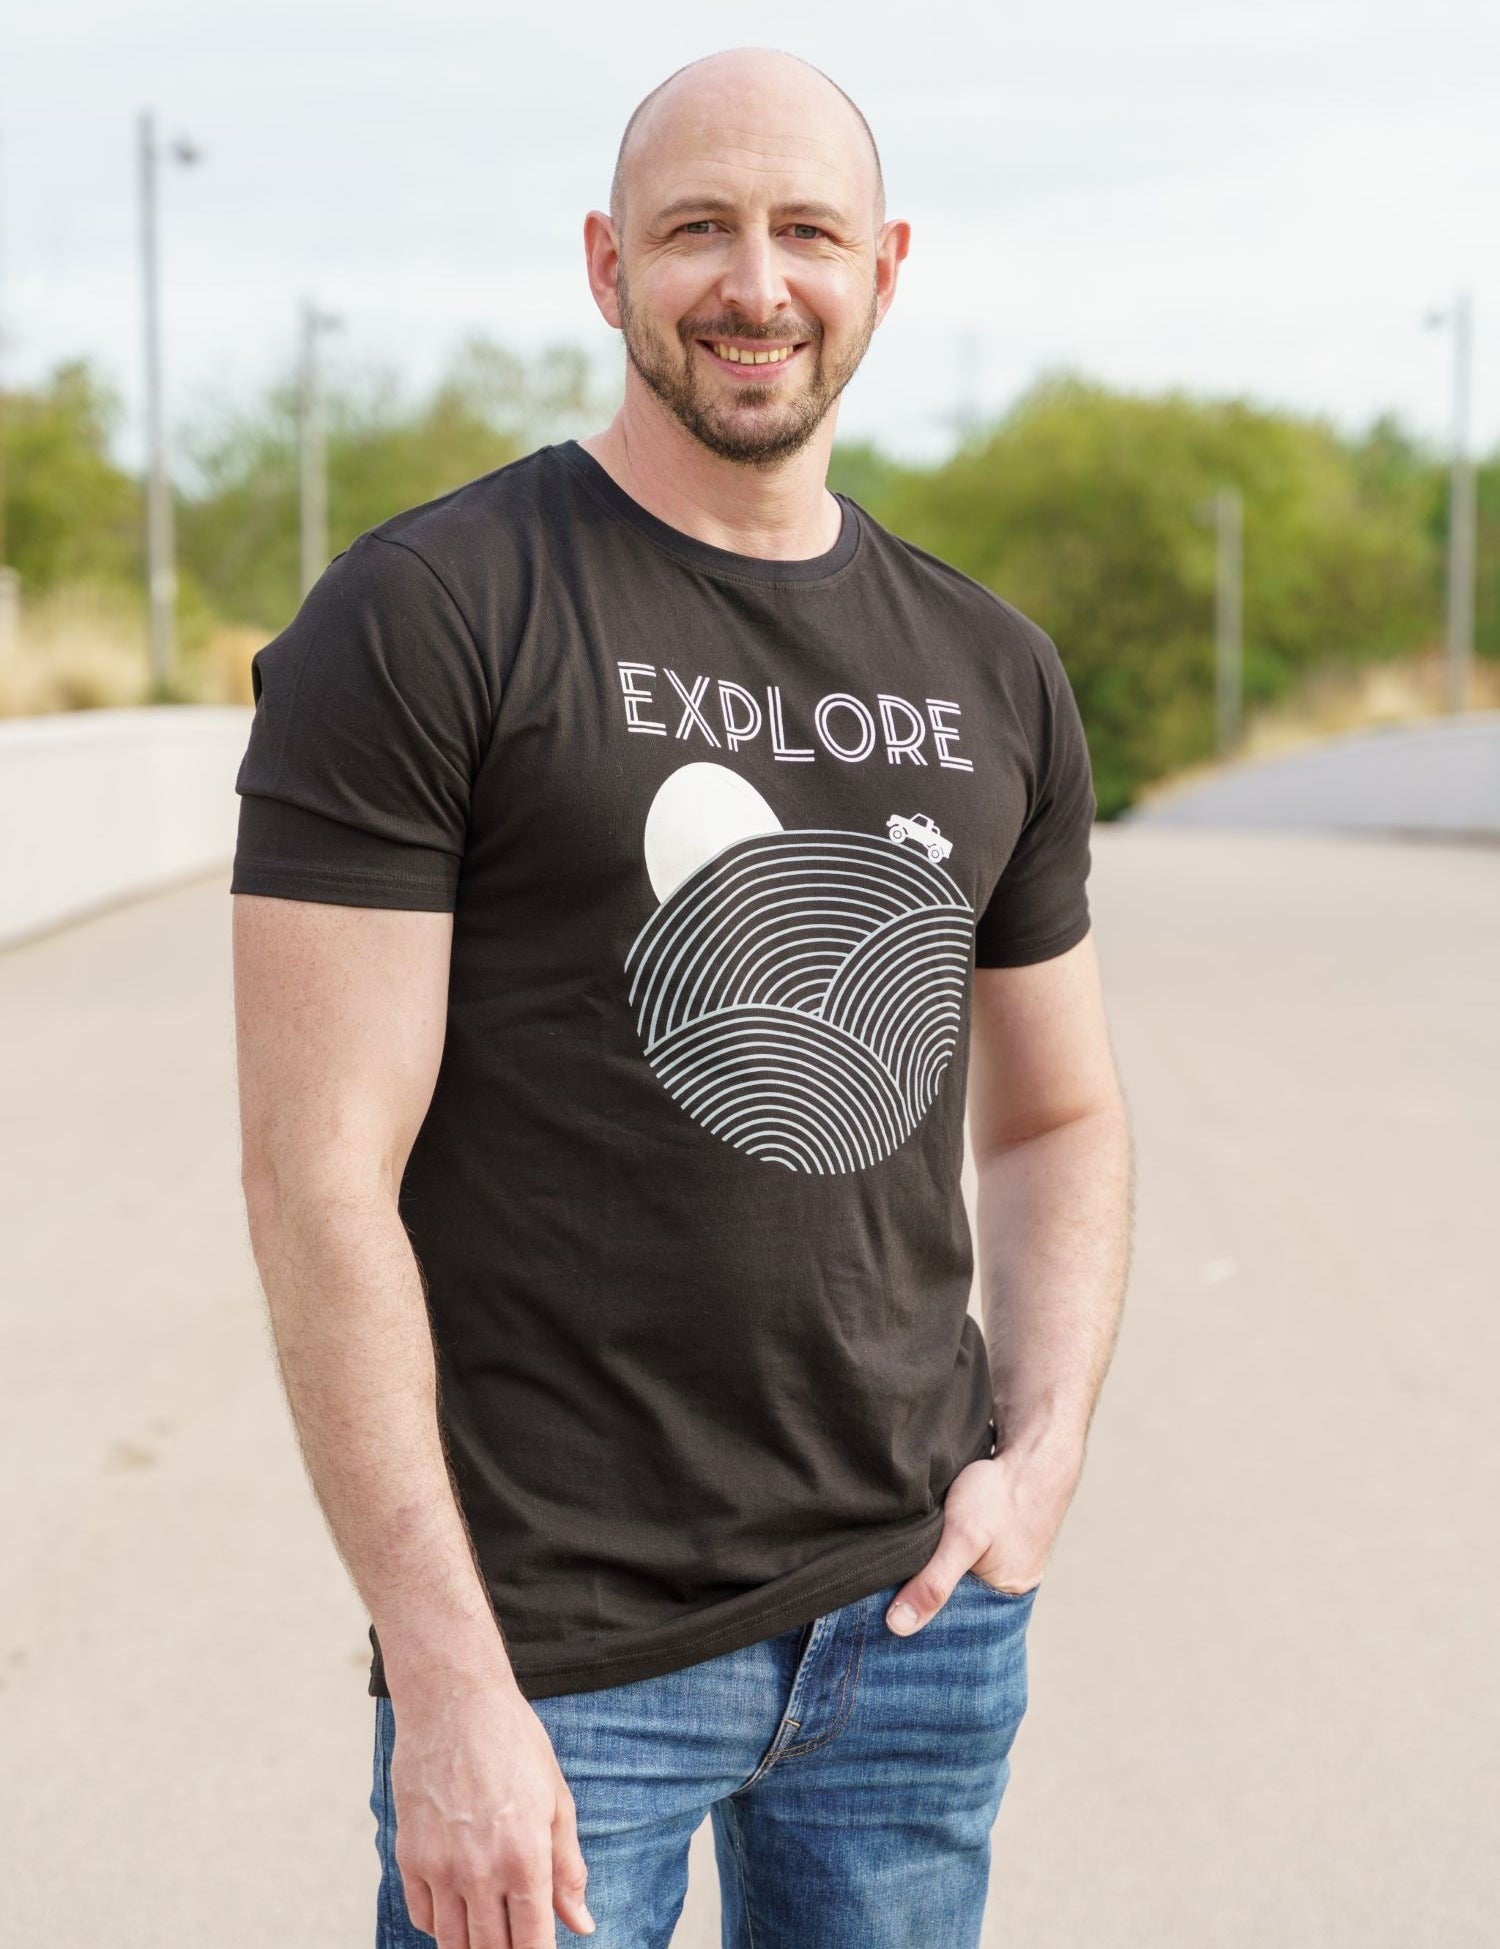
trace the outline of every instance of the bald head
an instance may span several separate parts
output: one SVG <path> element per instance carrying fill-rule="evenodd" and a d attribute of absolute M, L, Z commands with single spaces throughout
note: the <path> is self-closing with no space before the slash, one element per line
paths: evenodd
<path fill-rule="evenodd" d="M 610 193 L 610 215 L 617 234 L 623 234 L 628 197 L 637 160 L 655 142 L 696 130 L 733 145 L 739 132 L 761 125 L 793 124 L 829 147 L 846 141 L 857 149 L 869 178 L 875 229 L 885 221 L 883 176 L 877 146 L 867 121 L 853 100 L 821 70 L 796 56 L 778 50 L 745 48 L 707 55 L 678 69 L 640 102 L 626 124 L 618 152 Z"/>

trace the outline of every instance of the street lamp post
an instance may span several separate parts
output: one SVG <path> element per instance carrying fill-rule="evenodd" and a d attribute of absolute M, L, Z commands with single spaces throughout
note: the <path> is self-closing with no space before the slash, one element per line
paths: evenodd
<path fill-rule="evenodd" d="M 337 315 L 319 310 L 311 299 L 305 299 L 302 306 L 300 408 L 300 487 L 301 595 L 306 596 L 328 563 L 328 546 L 326 436 L 319 345 L 320 334 L 337 328 L 342 322 Z"/>
<path fill-rule="evenodd" d="M 147 457 L 145 507 L 150 680 L 152 694 L 159 699 L 168 694 L 175 660 L 175 619 L 177 586 L 171 493 L 164 425 L 159 282 L 158 178 L 161 156 L 156 140 L 153 115 L 145 111 L 138 117 L 138 144 L 143 288 Z M 201 153 L 190 143 L 181 139 L 169 145 L 168 158 L 185 166 L 198 162 Z"/>
<path fill-rule="evenodd" d="M 1222 487 L 1215 491 L 1212 506 L 1216 540 L 1215 613 L 1216 632 L 1216 723 L 1218 749 L 1221 757 L 1231 754 L 1238 745 L 1242 736 L 1243 658 L 1243 501 L 1239 488 Z"/>
<path fill-rule="evenodd" d="M 1446 610 L 1445 699 L 1447 711 L 1458 714 L 1467 708 L 1474 642 L 1477 513 L 1475 470 L 1468 451 L 1472 385 L 1473 300 L 1469 293 L 1459 293 L 1449 310 L 1429 313 L 1428 325 L 1451 327 L 1453 354 L 1452 452 L 1450 470 Z"/>
<path fill-rule="evenodd" d="M 8 438 L 8 388 L 9 376 L 5 266 L 0 255 L 0 672 L 8 671 L 19 648 L 20 611 L 20 573 L 8 564 L 7 499 L 9 490 L 6 457 Z M 0 234 L 0 252 L 3 252 L 4 237 Z"/>
<path fill-rule="evenodd" d="M 7 565 L 7 533 L 6 528 L 8 484 L 6 466 L 8 356 L 8 340 L 6 328 L 6 291 L 3 224 L 0 224 L 0 571 Z M 3 219 L 3 171 L 0 171 L 0 219 Z"/>

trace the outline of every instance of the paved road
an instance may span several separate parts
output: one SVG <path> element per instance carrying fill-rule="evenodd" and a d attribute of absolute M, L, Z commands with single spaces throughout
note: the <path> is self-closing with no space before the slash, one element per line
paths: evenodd
<path fill-rule="evenodd" d="M 1500 1720 L 1495 1672 L 1500 1090 L 1500 852 L 1374 841 L 1141 829 L 1100 832 L 1093 894 L 1114 1030 L 1140 1150 L 1138 1247 L 1127 1323 L 1077 1499 L 1032 1622 L 1032 1700 L 996 1837 L 990 1941 L 1028 1949 L 1475 1949 L 1499 1941 Z M 0 1940 L 55 1949 L 369 1949 L 374 1885 L 364 1622 L 306 1488 L 277 1385 L 238 1203 L 228 991 L 228 878 L 219 876 L 0 955 L 0 1063 L 7 1108 L 0 1188 L 8 1279 L 0 1310 Z M 702 1830 L 678 1949 L 715 1943 L 711 1850 Z"/>

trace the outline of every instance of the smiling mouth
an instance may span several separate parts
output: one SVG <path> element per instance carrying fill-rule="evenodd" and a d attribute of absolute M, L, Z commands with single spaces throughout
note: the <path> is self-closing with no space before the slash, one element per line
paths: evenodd
<path fill-rule="evenodd" d="M 712 341 L 699 339 L 698 343 L 703 346 L 720 362 L 743 367 L 768 367 L 781 368 L 803 350 L 805 342 L 785 343 L 773 345 L 740 346 L 724 341 Z"/>

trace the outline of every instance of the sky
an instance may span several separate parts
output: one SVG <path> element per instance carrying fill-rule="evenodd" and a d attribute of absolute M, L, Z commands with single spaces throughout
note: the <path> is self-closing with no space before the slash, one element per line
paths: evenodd
<path fill-rule="evenodd" d="M 1162 0 L 902 5 L 767 4 L 730 17 L 647 0 L 625 6 L 306 0 L 55 0 L 12 10 L 0 38 L 0 373 L 11 386 L 37 380 L 64 358 L 94 358 L 125 397 L 121 458 L 139 458 L 142 348 L 135 119 L 150 108 L 163 140 L 190 137 L 202 160 L 163 170 L 161 248 L 169 420 L 252 394 L 291 365 L 304 296 L 340 318 L 325 354 L 331 369 L 395 366 L 415 388 L 431 382 L 466 333 L 480 329 L 526 353 L 566 340 L 617 374 L 621 342 L 596 313 L 583 273 L 582 216 L 604 203 L 621 126 L 639 98 L 685 60 L 743 42 L 788 48 L 827 70 L 864 109 L 882 149 L 890 212 L 914 227 L 895 302 L 841 403 L 839 431 L 915 460 L 942 455 L 965 408 L 996 416 L 1041 374 L 1066 368 L 1130 390 L 1181 388 L 1320 414 L 1353 431 L 1388 409 L 1433 443 L 1447 443 L 1452 416 L 1452 333 L 1424 322 L 1466 289 L 1474 299 L 1473 437 L 1486 451 L 1500 445 L 1500 275 L 1488 277 L 1500 231 L 1500 11 L 1491 0 Z"/>

